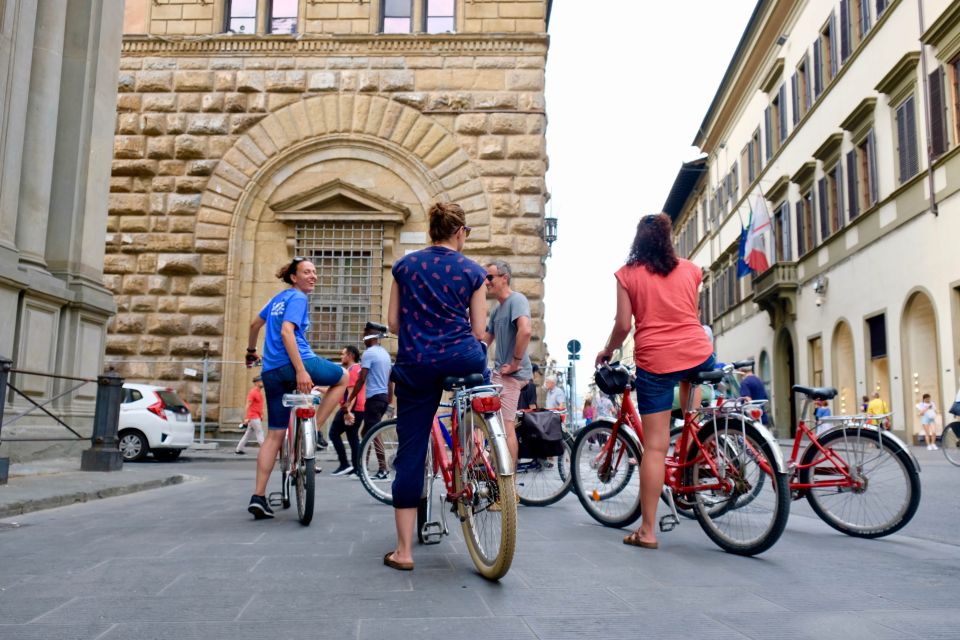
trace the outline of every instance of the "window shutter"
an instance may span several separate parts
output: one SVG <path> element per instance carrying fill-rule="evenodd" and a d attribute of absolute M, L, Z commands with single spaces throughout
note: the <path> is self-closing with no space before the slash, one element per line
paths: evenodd
<path fill-rule="evenodd" d="M 813 73 L 814 85 L 813 98 L 815 99 L 819 98 L 823 88 L 822 61 L 822 41 L 818 38 L 815 42 L 813 47 L 814 55 Z"/>
<path fill-rule="evenodd" d="M 934 158 L 939 156 L 947 150 L 947 141 L 944 92 L 944 72 L 942 67 L 938 67 L 934 72 L 929 75 L 931 119 L 930 123 L 931 139 L 931 151 Z"/>
<path fill-rule="evenodd" d="M 811 86 L 814 73 L 810 63 L 810 57 L 808 53 L 805 57 L 806 79 L 804 89 L 805 110 L 809 110 L 812 104 Z"/>
<path fill-rule="evenodd" d="M 902 184 L 908 176 L 907 169 L 908 158 L 907 145 L 906 122 L 906 109 L 907 103 L 905 102 L 896 109 L 897 136 L 898 146 L 897 152 L 899 166 L 898 181 Z"/>
<path fill-rule="evenodd" d="M 845 214 L 845 207 L 843 173 L 843 165 L 842 161 L 838 161 L 835 171 L 836 199 L 838 229 L 844 227 L 847 221 Z"/>
<path fill-rule="evenodd" d="M 838 72 L 839 62 L 837 54 L 838 46 L 837 48 L 838 36 L 836 25 L 836 15 L 832 12 L 829 19 L 828 33 L 829 37 L 830 75 L 830 79 L 834 78 Z"/>
<path fill-rule="evenodd" d="M 908 158 L 909 178 L 917 174 L 919 170 L 918 141 L 917 136 L 916 113 L 916 103 L 914 98 L 910 97 L 907 101 L 908 107 L 906 112 L 908 148 Z"/>
<path fill-rule="evenodd" d="M 821 242 L 830 236 L 829 211 L 829 204 L 827 192 L 827 182 L 826 178 L 821 178 L 818 183 L 817 203 L 819 212 Z"/>
<path fill-rule="evenodd" d="M 798 74 L 794 73 L 791 79 L 792 101 L 792 121 L 794 126 L 798 125 L 800 118 L 800 106 L 799 83 Z"/>
<path fill-rule="evenodd" d="M 860 20 L 862 37 L 868 33 L 871 27 L 870 6 L 869 0 L 858 0 L 860 4 Z"/>
<path fill-rule="evenodd" d="M 858 197 L 859 191 L 857 173 L 857 163 L 856 150 L 847 153 L 847 178 L 848 210 L 849 218 L 851 221 L 859 215 L 859 201 Z"/>
<path fill-rule="evenodd" d="M 805 240 L 805 231 L 803 209 L 804 209 L 803 198 L 795 204 L 796 229 L 797 231 L 797 242 L 798 256 L 802 256 L 806 253 Z"/>
<path fill-rule="evenodd" d="M 841 61 L 845 64 L 852 50 L 852 27 L 850 17 L 850 0 L 841 0 L 840 7 L 841 29 L 840 28 L 841 44 Z"/>
<path fill-rule="evenodd" d="M 788 203 L 784 202 L 781 208 L 782 218 L 782 238 L 783 249 L 782 260 L 787 261 L 792 261 L 792 252 L 791 241 L 789 207 Z"/>
<path fill-rule="evenodd" d="M 772 136 L 772 126 L 771 119 L 772 117 L 770 105 L 765 109 L 764 116 L 765 151 L 765 160 L 769 161 L 772 156 L 773 141 Z"/>
<path fill-rule="evenodd" d="M 879 192 L 876 149 L 875 135 L 872 129 L 868 132 L 867 141 L 867 157 L 869 169 L 870 194 L 869 195 L 871 207 L 879 201 Z"/>
<path fill-rule="evenodd" d="M 787 112 L 786 89 L 786 85 L 784 84 L 780 87 L 778 100 L 779 104 L 779 132 L 778 139 L 781 145 L 784 142 L 787 136 Z"/>

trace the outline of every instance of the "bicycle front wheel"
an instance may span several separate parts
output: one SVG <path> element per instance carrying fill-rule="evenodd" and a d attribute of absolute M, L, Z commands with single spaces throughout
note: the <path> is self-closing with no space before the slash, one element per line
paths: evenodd
<path fill-rule="evenodd" d="M 574 489 L 582 505 L 589 515 L 605 526 L 620 528 L 631 524 L 641 517 L 639 470 L 642 453 L 624 432 L 627 427 L 621 426 L 613 439 L 613 423 L 596 419 L 590 425 L 579 432 L 574 443 L 571 466 Z"/>
<path fill-rule="evenodd" d="M 882 537 L 896 532 L 908 523 L 916 513 L 920 500 L 920 484 L 918 471 L 908 452 L 896 445 L 881 432 L 849 427 L 825 433 L 819 440 L 821 445 L 846 464 L 846 475 L 812 443 L 801 457 L 800 481 L 804 483 L 832 484 L 836 486 L 816 486 L 808 490 L 807 497 L 809 504 L 821 519 L 832 527 L 848 535 L 867 538 Z"/>
<path fill-rule="evenodd" d="M 790 498 L 788 476 L 777 470 L 775 452 L 756 426 L 734 418 L 706 422 L 697 433 L 697 441 L 691 446 L 684 478 L 686 493 L 692 500 L 697 520 L 708 537 L 727 552 L 739 555 L 752 556 L 767 550 L 779 539 L 786 525 L 789 514 Z"/>
<path fill-rule="evenodd" d="M 299 520 L 302 525 L 307 526 L 311 523 L 313 517 L 315 496 L 315 459 L 306 459 L 306 444 L 304 430 L 305 426 L 313 429 L 312 425 L 298 420 L 295 446 L 296 456 L 295 463 L 296 467 L 295 482 L 296 497 Z"/>
<path fill-rule="evenodd" d="M 458 502 L 458 510 L 468 551 L 479 573 L 487 579 L 496 580 L 504 576 L 511 566 L 515 548 L 516 534 L 516 496 L 513 475 L 503 475 L 503 470 L 510 467 L 509 461 L 501 459 L 499 452 L 493 445 L 492 435 L 488 420 L 497 420 L 496 414 L 484 414 L 469 410 L 459 428 L 466 431 L 466 449 L 461 452 L 461 464 L 454 467 L 455 491 L 462 496 Z"/>
<path fill-rule="evenodd" d="M 942 435 L 941 446 L 945 457 L 952 465 L 960 466 L 960 421 L 949 424 L 945 427 Z"/>
<path fill-rule="evenodd" d="M 518 458 L 516 473 L 518 501 L 527 506 L 548 506 L 562 499 L 569 491 L 572 483 L 571 466 L 571 458 L 573 446 L 573 438 L 565 432 L 562 443 L 563 453 L 553 459 L 545 458 Z"/>
<path fill-rule="evenodd" d="M 361 442 L 359 455 L 355 471 L 358 475 L 363 486 L 372 497 L 385 504 L 392 505 L 392 471 L 399 444 L 396 428 L 396 419 L 388 419 L 380 422 L 368 429 Z"/>

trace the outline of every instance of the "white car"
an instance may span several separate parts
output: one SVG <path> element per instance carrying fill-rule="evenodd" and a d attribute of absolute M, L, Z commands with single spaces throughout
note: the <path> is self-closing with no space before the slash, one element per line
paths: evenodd
<path fill-rule="evenodd" d="M 120 451 L 125 462 L 143 460 L 151 451 L 156 459 L 163 461 L 172 461 L 178 458 L 182 451 L 193 444 L 195 428 L 189 408 L 171 388 L 143 384 L 127 383 L 123 385 L 123 396 L 119 419 L 118 437 Z"/>

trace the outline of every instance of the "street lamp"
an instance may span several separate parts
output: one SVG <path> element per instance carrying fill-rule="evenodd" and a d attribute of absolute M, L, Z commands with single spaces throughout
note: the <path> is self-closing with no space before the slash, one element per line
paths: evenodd
<path fill-rule="evenodd" d="M 552 254 L 552 245 L 557 239 L 557 230 L 558 222 L 556 217 L 544 217 L 543 239 L 548 244 L 548 251 L 546 257 L 550 257 Z"/>

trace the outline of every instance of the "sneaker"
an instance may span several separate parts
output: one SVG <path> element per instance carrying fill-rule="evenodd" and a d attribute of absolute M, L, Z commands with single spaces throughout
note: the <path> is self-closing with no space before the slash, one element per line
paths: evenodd
<path fill-rule="evenodd" d="M 932 450 L 932 446 L 929 444 L 926 445 L 926 450 L 928 451 Z"/>
<path fill-rule="evenodd" d="M 256 520 L 272 518 L 274 517 L 274 513 L 264 496 L 253 495 L 250 500 L 247 511 L 252 514 Z"/>
<path fill-rule="evenodd" d="M 340 464 L 337 468 L 331 475 L 336 476 L 347 475 L 353 472 L 353 467 L 348 464 Z"/>
<path fill-rule="evenodd" d="M 235 450 L 235 454 L 238 455 L 246 455 L 246 452 L 242 450 Z"/>
<path fill-rule="evenodd" d="M 389 472 L 385 470 L 380 470 L 375 474 L 374 478 L 378 480 L 385 480 L 389 479 Z"/>
<path fill-rule="evenodd" d="M 939 450 L 939 447 L 935 444 L 931 444 L 931 450 Z"/>
<path fill-rule="evenodd" d="M 322 473 L 322 467 L 318 466 L 320 465 L 315 465 L 315 474 L 319 474 Z"/>

